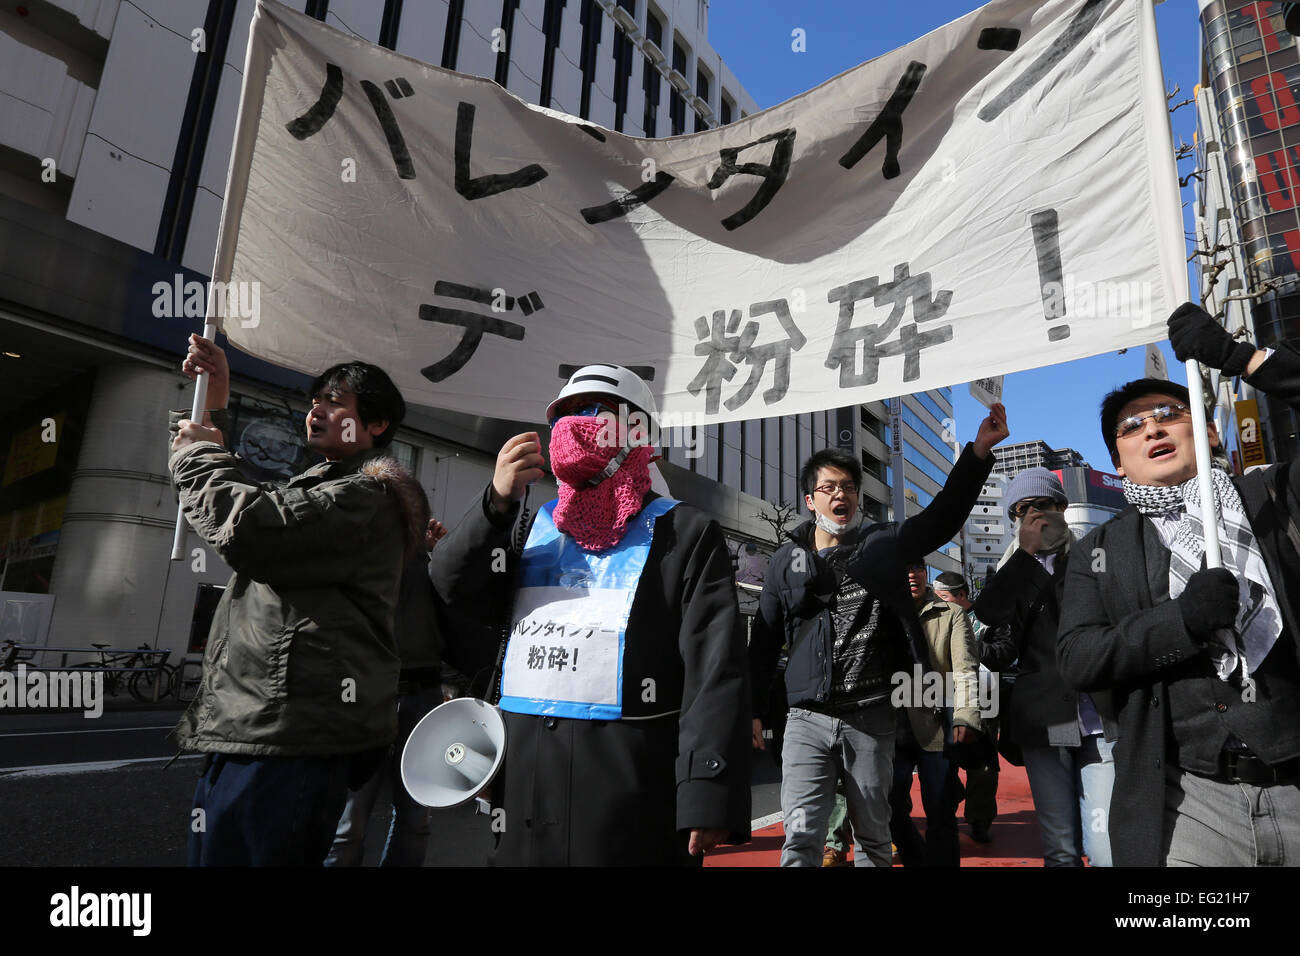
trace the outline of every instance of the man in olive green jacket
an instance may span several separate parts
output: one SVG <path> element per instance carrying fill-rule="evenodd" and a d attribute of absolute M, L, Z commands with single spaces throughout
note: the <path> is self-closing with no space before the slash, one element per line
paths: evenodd
<path fill-rule="evenodd" d="M 970 623 L 962 609 L 939 599 L 928 585 L 926 564 L 916 562 L 908 567 L 909 588 L 929 647 L 930 671 L 920 672 L 919 664 L 911 674 L 895 675 L 893 701 L 905 710 L 896 740 L 893 786 L 891 792 L 891 835 L 904 865 L 957 866 L 960 861 L 956 813 L 962 795 L 956 759 L 944 750 L 949 743 L 959 747 L 974 744 L 979 735 L 978 664 Z M 911 819 L 911 791 L 913 768 L 917 768 L 926 818 L 926 835 L 922 839 Z"/>
<path fill-rule="evenodd" d="M 427 518 L 414 479 L 383 451 L 404 415 L 405 403 L 387 375 L 376 367 L 354 362 L 330 368 L 313 382 L 306 421 L 308 446 L 327 460 L 282 484 L 261 483 L 249 477 L 225 446 L 220 428 L 229 387 L 224 353 L 212 343 L 194 335 L 183 369 L 190 376 L 209 371 L 211 404 L 217 409 L 200 423 L 178 419 L 169 466 L 182 511 L 193 528 L 235 572 L 215 612 L 207 646 L 201 690 L 176 730 L 182 748 L 210 754 L 194 798 L 189 851 L 191 865 L 320 865 L 328 850 L 352 774 L 390 743 L 396 732 L 395 696 L 399 667 L 393 625 L 402 566 L 422 538 Z"/>

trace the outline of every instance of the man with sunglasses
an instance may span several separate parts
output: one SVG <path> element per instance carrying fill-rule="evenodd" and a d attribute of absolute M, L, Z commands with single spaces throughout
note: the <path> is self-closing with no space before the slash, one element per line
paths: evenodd
<path fill-rule="evenodd" d="M 751 787 L 746 652 L 730 554 L 719 524 L 694 507 L 651 492 L 652 435 L 657 429 L 654 399 L 645 383 L 628 368 L 597 364 L 577 370 L 547 409 L 550 466 L 559 486 L 559 498 L 542 506 L 529 528 L 520 508 L 528 486 L 546 474 L 542 442 L 535 431 L 514 436 L 502 446 L 492 480 L 431 557 L 429 574 L 450 612 L 446 657 L 465 673 L 489 673 L 500 653 L 500 699 L 507 732 L 504 765 L 492 783 L 494 849 L 490 861 L 497 865 L 695 865 L 718 843 L 748 841 Z"/>
<path fill-rule="evenodd" d="M 782 646 L 789 647 L 784 682 L 789 711 L 783 743 L 781 797 L 785 833 L 782 866 L 820 866 L 838 778 L 843 779 L 857 866 L 891 866 L 890 806 L 897 714 L 890 701 L 895 674 L 911 675 L 914 663 L 930 670 L 930 652 L 907 581 L 906 567 L 948 543 L 967 519 L 993 466 L 992 447 L 1009 434 L 1003 406 L 997 404 L 954 465 L 943 488 L 923 511 L 905 520 L 864 525 L 857 521 L 862 468 L 853 454 L 836 448 L 816 452 L 804 463 L 799 478 L 812 519 L 794 530 L 772 559 L 750 637 L 751 684 L 754 689 L 753 747 L 765 749 L 762 720 Z M 960 741 L 977 732 L 958 726 L 953 737 Z"/>
<path fill-rule="evenodd" d="M 1218 467 L 1211 472 L 1224 567 L 1207 570 L 1188 390 L 1171 382 L 1143 378 L 1108 394 L 1101 406 L 1101 428 L 1131 506 L 1084 539 L 1079 550 L 1087 559 L 1070 563 L 1057 653 L 1063 677 L 1081 690 L 1113 689 L 1121 731 L 1109 828 L 1116 865 L 1254 866 L 1300 864 L 1300 658 L 1297 605 L 1300 595 L 1300 467 L 1294 462 L 1270 466 L 1237 478 Z M 1300 408 L 1300 352 L 1285 343 L 1272 352 L 1236 340 L 1200 307 L 1187 303 L 1169 318 L 1170 341 L 1179 360 L 1193 358 Z M 1210 424 L 1210 444 L 1218 447 L 1220 437 Z"/>
<path fill-rule="evenodd" d="M 1003 736 L 1020 750 L 1029 781 L 1041 840 L 1045 867 L 1082 867 L 1085 854 L 1092 866 L 1110 866 L 1111 853 L 1105 825 L 1114 777 L 1112 752 L 1118 732 L 1108 695 L 1078 693 L 1067 684 L 1057 669 L 1056 650 L 1061 598 L 1067 566 L 1079 560 L 1076 543 L 1063 515 L 1068 501 L 1059 478 L 1046 468 L 1036 467 L 1018 471 L 1007 487 L 1008 514 L 1015 524 L 1013 542 L 974 603 L 975 614 L 989 626 L 1008 629 L 1019 663 Z"/>

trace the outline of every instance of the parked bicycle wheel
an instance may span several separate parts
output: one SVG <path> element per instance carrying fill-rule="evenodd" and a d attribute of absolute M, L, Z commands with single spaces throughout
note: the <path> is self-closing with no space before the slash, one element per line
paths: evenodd
<path fill-rule="evenodd" d="M 155 702 L 155 685 L 157 689 L 157 700 L 162 700 L 171 693 L 176 668 L 172 665 L 164 663 L 161 667 L 135 673 L 129 679 L 128 689 L 134 699 L 143 703 Z"/>
<path fill-rule="evenodd" d="M 180 701 L 186 703 L 193 701 L 198 694 L 202 682 L 203 664 L 201 660 L 185 660 L 176 668 L 172 680 L 171 693 Z"/>

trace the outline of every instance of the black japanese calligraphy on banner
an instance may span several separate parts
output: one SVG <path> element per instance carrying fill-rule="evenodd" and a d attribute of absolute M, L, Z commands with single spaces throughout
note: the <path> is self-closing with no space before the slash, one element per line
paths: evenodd
<path fill-rule="evenodd" d="M 261 284 L 265 322 L 224 329 L 237 346 L 273 362 L 314 373 L 348 353 L 388 368 L 410 402 L 516 421 L 538 421 L 565 370 L 596 361 L 634 367 L 650 385 L 662 415 L 704 424 L 838 407 L 1138 345 L 1163 336 L 1163 317 L 1186 296 L 1180 209 L 1151 10 L 1132 0 L 997 0 L 781 105 L 712 130 L 658 140 L 615 131 L 597 96 L 586 120 L 529 105 L 490 81 L 424 65 L 349 37 L 277 3 L 261 3 L 255 17 L 214 277 Z M 1138 290 L 1117 299 L 1105 285 Z"/>
<path fill-rule="evenodd" d="M 951 340 L 953 332 L 949 324 L 921 332 L 917 332 L 917 324 L 937 320 L 946 315 L 954 292 L 945 289 L 932 296 L 929 274 L 911 275 L 908 262 L 895 266 L 893 282 L 881 284 L 877 275 L 831 289 L 827 294 L 828 301 L 839 303 L 839 315 L 830 351 L 825 362 L 827 368 L 838 368 L 840 387 L 874 385 L 878 380 L 880 359 L 887 356 L 904 355 L 903 382 L 915 381 L 920 375 L 920 350 Z M 871 298 L 875 307 L 890 306 L 890 314 L 880 323 L 854 325 L 857 303 Z M 899 341 L 891 343 L 885 341 L 900 326 L 909 301 L 912 305 L 913 322 L 900 330 Z M 863 348 L 860 367 L 858 361 L 858 346 Z"/>
<path fill-rule="evenodd" d="M 879 115 L 871 124 L 856 143 L 839 160 L 840 165 L 847 169 L 851 169 L 884 138 L 886 142 L 886 150 L 882 168 L 883 176 L 888 180 L 897 177 L 901 171 L 898 158 L 903 139 L 902 114 L 915 95 L 927 68 L 925 63 L 915 62 L 910 63 L 897 88 Z"/>
<path fill-rule="evenodd" d="M 709 189 L 718 190 L 732 176 L 746 174 L 760 177 L 763 181 L 751 199 L 742 209 L 722 220 L 722 225 L 729 230 L 737 229 L 752 219 L 768 205 L 784 183 L 789 173 L 795 135 L 793 128 L 773 133 L 740 147 L 725 147 L 720 150 L 721 162 L 707 184 Z M 737 164 L 736 160 L 741 152 L 768 142 L 774 143 L 771 162 L 765 163 L 748 162 Z"/>

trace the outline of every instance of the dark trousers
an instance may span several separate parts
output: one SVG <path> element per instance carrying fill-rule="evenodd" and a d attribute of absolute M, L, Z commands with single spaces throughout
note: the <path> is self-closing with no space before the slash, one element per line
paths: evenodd
<path fill-rule="evenodd" d="M 980 757 L 979 766 L 967 766 L 965 787 L 966 791 L 964 814 L 965 820 L 973 826 L 990 826 L 998 815 L 996 798 L 999 772 L 999 757 L 997 747 L 997 735 L 998 731 L 996 719 L 984 719 L 981 726 L 982 732 L 976 743 Z"/>
<path fill-rule="evenodd" d="M 213 754 L 196 788 L 188 842 L 189 866 L 320 866 L 329 850 L 346 797 L 352 756 L 256 758 L 236 755 Z"/>
<path fill-rule="evenodd" d="M 899 724 L 895 754 L 893 782 L 890 795 L 891 811 L 891 836 L 904 866 L 960 866 L 956 810 L 961 798 L 961 787 L 956 764 L 948 760 L 942 752 L 922 751 L 904 718 Z M 919 777 L 926 820 L 926 836 L 921 836 L 911 818 L 912 803 L 910 793 L 914 768 Z"/>

